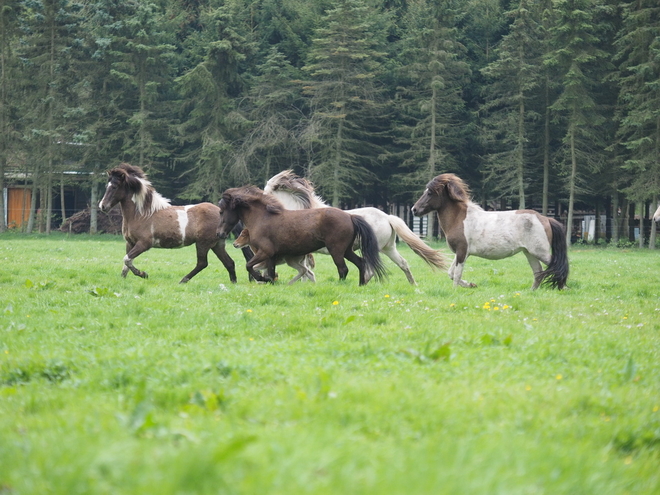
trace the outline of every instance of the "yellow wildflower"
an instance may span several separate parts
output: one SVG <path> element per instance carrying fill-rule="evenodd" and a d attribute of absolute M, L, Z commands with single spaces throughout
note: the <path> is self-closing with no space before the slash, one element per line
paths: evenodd
<path fill-rule="evenodd" d="M 339 301 L 335 300 L 332 304 L 336 306 L 337 305 L 339 304 Z"/>

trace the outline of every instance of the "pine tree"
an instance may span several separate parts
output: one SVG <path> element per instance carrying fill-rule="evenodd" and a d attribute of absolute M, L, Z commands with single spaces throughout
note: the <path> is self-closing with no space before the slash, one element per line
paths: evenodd
<path fill-rule="evenodd" d="M 75 55 L 80 48 L 79 34 L 82 5 L 66 0 L 32 0 L 25 3 L 27 15 L 22 17 L 25 38 L 21 46 L 21 55 L 24 61 L 23 88 L 27 98 L 21 102 L 25 125 L 25 136 L 29 144 L 29 155 L 34 164 L 32 202 L 27 232 L 34 228 L 37 188 L 41 189 L 41 216 L 38 221 L 40 231 L 50 232 L 51 227 L 54 181 L 72 147 L 73 137 L 77 128 L 76 94 L 72 91 L 76 80 Z"/>
<path fill-rule="evenodd" d="M 301 75 L 276 48 L 272 47 L 265 61 L 257 69 L 257 75 L 253 78 L 246 105 L 245 113 L 250 121 L 250 128 L 233 158 L 244 170 L 249 182 L 263 183 L 274 174 L 284 169 L 304 167 L 304 157 L 298 137 L 300 123 L 304 116 L 302 112 L 304 106 L 297 82 Z"/>
<path fill-rule="evenodd" d="M 403 193 L 417 192 L 420 186 L 442 171 L 453 170 L 459 167 L 453 159 L 462 142 L 457 130 L 457 124 L 464 109 L 462 94 L 463 87 L 469 80 L 470 70 L 464 59 L 465 49 L 459 41 L 455 24 L 457 20 L 454 2 L 429 2 L 422 0 L 410 4 L 404 19 L 405 34 L 401 42 L 397 102 L 399 117 L 395 130 L 398 144 L 405 148 L 400 155 L 401 161 L 398 179 Z"/>
<path fill-rule="evenodd" d="M 5 173 L 10 155 L 15 150 L 18 140 L 18 123 L 12 115 L 17 102 L 15 81 L 19 79 L 17 59 L 14 54 L 12 47 L 18 36 L 18 18 L 20 10 L 20 4 L 18 0 L 0 0 L 0 232 L 4 232 L 7 228 L 6 217 L 6 207 L 4 199 Z"/>
<path fill-rule="evenodd" d="M 509 34 L 504 37 L 495 52 L 497 58 L 481 71 L 493 81 L 487 88 L 488 96 L 483 109 L 489 114 L 485 121 L 487 132 L 487 139 L 493 152 L 488 156 L 485 181 L 489 182 L 503 195 L 516 194 L 520 209 L 526 209 L 526 187 L 528 180 L 525 169 L 529 167 L 530 157 L 528 146 L 533 131 L 532 124 L 540 117 L 534 111 L 530 100 L 538 95 L 542 79 L 540 68 L 542 29 L 540 22 L 540 12 L 534 10 L 534 3 L 527 0 L 521 0 L 516 10 L 508 13 L 513 19 Z"/>
<path fill-rule="evenodd" d="M 597 11 L 600 7 L 598 0 L 561 0 L 556 3 L 557 18 L 555 24 L 551 29 L 554 50 L 548 54 L 545 63 L 557 69 L 562 86 L 562 92 L 551 107 L 555 116 L 565 128 L 563 155 L 562 162 L 567 168 L 567 186 L 569 197 L 567 220 L 567 244 L 571 243 L 571 233 L 576 195 L 584 190 L 585 184 L 581 181 L 587 171 L 594 172 L 602 166 L 603 156 L 601 151 L 604 147 L 599 134 L 599 127 L 604 121 L 600 108 L 595 100 L 594 95 L 608 68 L 608 54 L 599 47 L 599 27 L 596 22 Z"/>
<path fill-rule="evenodd" d="M 628 152 L 628 158 L 625 163 L 624 168 L 633 179 L 627 190 L 629 197 L 641 203 L 652 199 L 655 208 L 660 188 L 660 6 L 653 0 L 640 0 L 624 4 L 623 9 L 624 24 L 616 43 L 618 51 L 615 59 L 619 62 L 620 103 L 622 110 L 620 121 L 619 136 Z M 652 238 L 649 247 L 653 248 L 655 243 L 655 228 L 652 229 Z M 644 231 L 640 228 L 640 238 Z"/>
<path fill-rule="evenodd" d="M 378 127 L 380 118 L 386 110 L 381 103 L 381 92 L 376 77 L 381 69 L 381 61 L 384 55 L 379 49 L 383 42 L 385 33 L 379 26 L 378 13 L 368 8 L 362 0 L 338 0 L 333 8 L 326 11 L 311 45 L 308 63 L 303 68 L 312 78 L 304 88 L 304 93 L 310 97 L 311 118 L 303 136 L 314 149 L 315 161 L 309 164 L 307 174 L 315 183 L 321 192 L 330 198 L 333 206 L 339 206 L 341 201 L 350 197 L 351 193 L 362 183 L 375 180 L 374 174 L 369 169 L 380 153 L 378 138 L 383 129 Z"/>
<path fill-rule="evenodd" d="M 203 14 L 203 23 L 210 28 L 199 35 L 206 49 L 203 60 L 176 80 L 181 97 L 181 124 L 177 127 L 181 150 L 178 163 L 186 168 L 180 174 L 187 177 L 187 186 L 180 196 L 189 199 L 209 199 L 217 202 L 224 189 L 233 185 L 240 185 L 250 178 L 239 168 L 232 168 L 235 142 L 242 136 L 242 130 L 249 124 L 244 117 L 236 111 L 235 99 L 244 91 L 245 85 L 242 73 L 242 64 L 255 47 L 254 43 L 241 33 L 229 6 L 223 6 Z"/>

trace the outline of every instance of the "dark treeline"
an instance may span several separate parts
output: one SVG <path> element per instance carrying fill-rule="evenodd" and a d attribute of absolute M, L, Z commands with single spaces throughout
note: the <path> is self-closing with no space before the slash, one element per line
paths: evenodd
<path fill-rule="evenodd" d="M 319 193 L 334 205 L 411 203 L 429 179 L 441 172 L 455 172 L 470 183 L 477 202 L 551 211 L 571 226 L 576 207 L 614 212 L 613 239 L 628 235 L 621 226 L 628 217 L 647 216 L 660 191 L 660 8 L 656 0 L 333 0 L 19 0 L 0 0 L 0 187 L 17 177 L 31 177 L 33 212 L 41 207 L 48 224 L 53 203 L 72 169 L 96 177 L 122 160 L 144 167 L 158 190 L 176 202 L 217 201 L 224 188 L 250 183 L 260 185 L 278 171 L 290 168 L 314 181 Z"/>

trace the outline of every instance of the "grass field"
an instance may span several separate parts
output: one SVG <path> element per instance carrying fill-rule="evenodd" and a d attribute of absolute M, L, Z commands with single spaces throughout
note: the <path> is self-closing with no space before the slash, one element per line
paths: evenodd
<path fill-rule="evenodd" d="M 446 274 L 432 271 L 405 246 L 400 247 L 420 285 L 414 288 L 388 259 L 389 280 L 359 288 L 353 265 L 347 281 L 340 283 L 330 257 L 317 256 L 317 283 L 250 285 L 239 250 L 227 247 L 237 264 L 239 283 L 233 286 L 218 259 L 185 286 L 177 283 L 194 265 L 194 249 L 149 251 L 136 260 L 136 266 L 150 273 L 147 280 L 120 277 L 124 246 L 117 236 L 27 236 L 8 233 L 0 235 L 0 494 L 212 494 L 660 494 L 660 251 L 581 248 L 571 250 L 570 290 L 530 292 L 531 272 L 523 255 L 496 262 L 470 258 L 463 277 L 479 285 L 474 289 L 454 289 Z M 293 269 L 279 266 L 281 281 L 293 276 Z"/>

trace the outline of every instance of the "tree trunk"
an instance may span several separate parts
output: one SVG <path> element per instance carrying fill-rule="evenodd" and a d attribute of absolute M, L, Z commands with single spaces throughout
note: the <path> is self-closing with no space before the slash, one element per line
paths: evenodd
<path fill-rule="evenodd" d="M 63 225 L 66 220 L 66 213 L 65 198 L 64 177 L 64 173 L 62 173 L 62 175 L 60 185 L 60 202 L 61 206 L 62 224 Z"/>
<path fill-rule="evenodd" d="M 519 209 L 525 209 L 524 173 L 524 116 L 525 110 L 523 98 L 525 98 L 521 90 L 519 93 L 519 113 L 518 117 L 517 162 L 517 175 L 519 204 Z"/>
<path fill-rule="evenodd" d="M 657 227 L 656 222 L 651 219 L 651 227 L 649 241 L 649 249 L 655 249 Z M 652 210 L 651 215 L 655 212 L 657 207 L 660 206 L 658 203 L 658 194 L 654 194 L 653 199 L 651 204 Z"/>
<path fill-rule="evenodd" d="M 573 222 L 575 191 L 575 185 L 577 170 L 577 166 L 575 144 L 575 132 L 574 125 L 571 123 L 569 132 L 571 159 L 571 170 L 569 178 L 569 201 L 567 219 L 567 244 L 569 248 L 571 246 L 571 242 Z"/>
<path fill-rule="evenodd" d="M 340 205 L 340 175 L 339 175 L 341 163 L 342 143 L 343 121 L 344 120 L 340 119 L 339 120 L 336 136 L 334 161 L 333 180 L 333 193 L 332 206 L 338 208 Z"/>
<path fill-rule="evenodd" d="M 612 205 L 611 222 L 612 220 L 611 229 L 611 243 L 615 245 L 618 244 L 619 238 L 619 233 L 620 223 L 618 214 L 619 204 L 619 199 L 618 192 L 615 191 L 612 197 Z"/>
<path fill-rule="evenodd" d="M 543 162 L 543 180 L 542 203 L 542 214 L 547 216 L 548 208 L 549 173 L 550 165 L 550 151 L 549 153 L 550 145 L 550 109 L 549 82 L 546 77 L 545 90 L 545 107 L 544 130 L 544 134 L 543 153 L 544 157 Z M 557 216 L 557 212 L 555 212 L 555 216 Z"/>
<path fill-rule="evenodd" d="M 36 165 L 32 180 L 31 202 L 28 223 L 26 231 L 28 234 L 32 233 L 35 224 L 36 210 L 37 201 L 38 193 L 39 169 L 39 165 Z"/>
<path fill-rule="evenodd" d="M 97 183 L 94 176 L 92 176 L 91 194 L 90 196 L 91 200 L 90 211 L 90 234 L 96 234 L 98 231 L 98 190 Z"/>
<path fill-rule="evenodd" d="M 645 239 L 644 236 L 644 227 L 645 205 L 645 201 L 638 201 L 639 211 L 639 235 L 638 239 L 640 248 L 643 248 Z"/>

